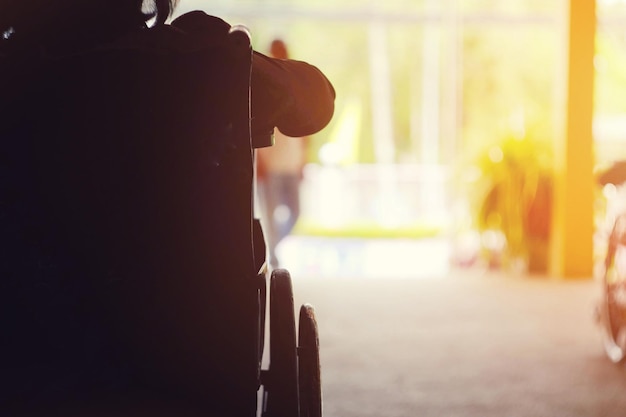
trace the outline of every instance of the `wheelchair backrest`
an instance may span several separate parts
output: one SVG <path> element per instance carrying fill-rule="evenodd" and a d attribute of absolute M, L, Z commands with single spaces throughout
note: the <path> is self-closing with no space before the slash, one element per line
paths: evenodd
<path fill-rule="evenodd" d="M 203 395 L 217 386 L 256 385 L 258 321 L 257 287 L 249 282 L 256 275 L 252 239 L 253 152 L 250 141 L 250 96 L 251 47 L 246 33 L 236 30 L 225 43 L 188 45 L 178 32 L 165 30 L 157 41 L 139 36 L 115 45 L 72 56 L 55 57 L 29 64 L 23 72 L 15 68 L 4 71 L 5 77 L 16 77 L 14 87 L 5 92 L 0 140 L 3 150 L 0 159 L 2 204 L 0 216 L 1 256 L 0 263 L 3 346 L 0 358 L 0 405 L 26 398 L 35 403 L 58 395 L 45 387 L 68 386 L 64 392 L 78 392 L 90 384 L 151 384 Z"/>

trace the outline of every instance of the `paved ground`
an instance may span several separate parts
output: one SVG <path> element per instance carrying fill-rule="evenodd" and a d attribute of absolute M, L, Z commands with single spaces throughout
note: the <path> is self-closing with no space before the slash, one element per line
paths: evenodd
<path fill-rule="evenodd" d="M 429 278 L 422 275 L 417 278 L 331 278 L 293 277 L 297 303 L 311 302 L 316 308 L 320 329 L 325 417 L 428 417 L 432 416 L 455 417 L 590 417 L 626 415 L 626 368 L 614 365 L 605 358 L 601 345 L 599 329 L 592 320 L 592 310 L 600 288 L 594 281 L 559 281 L 542 278 L 526 278 L 461 271 Z"/>

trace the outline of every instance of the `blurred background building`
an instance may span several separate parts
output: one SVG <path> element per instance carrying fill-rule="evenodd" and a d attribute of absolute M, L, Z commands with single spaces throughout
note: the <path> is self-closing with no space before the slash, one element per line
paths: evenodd
<path fill-rule="evenodd" d="M 337 89 L 336 116 L 329 126 L 312 138 L 302 191 L 302 214 L 292 237 L 281 246 L 297 272 L 316 274 L 357 274 L 386 268 L 372 264 L 372 257 L 383 253 L 381 261 L 401 275 L 445 273 L 451 267 L 505 268 L 526 273 L 551 273 L 564 276 L 588 277 L 603 250 L 602 230 L 619 192 L 619 186 L 604 188 L 594 182 L 593 171 L 626 156 L 626 0 L 573 1 L 513 0 L 313 0 L 181 0 L 177 13 L 198 9 L 251 28 L 254 48 L 264 53 L 272 39 L 279 37 L 289 42 L 292 57 L 318 65 Z"/>

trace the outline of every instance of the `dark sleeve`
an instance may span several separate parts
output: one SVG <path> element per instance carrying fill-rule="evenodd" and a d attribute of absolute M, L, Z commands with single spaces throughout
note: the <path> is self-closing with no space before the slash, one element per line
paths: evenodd
<path fill-rule="evenodd" d="M 330 82 L 319 69 L 303 61 L 274 59 L 255 51 L 253 55 L 252 66 L 251 93 L 252 135 L 271 134 L 275 126 L 287 136 L 299 137 L 314 134 L 326 126 L 331 119 L 334 111 L 335 92 Z M 193 35 L 200 36 L 209 43 L 227 35 L 230 25 L 221 19 L 197 10 L 186 14 L 173 21 L 172 25 Z"/>
<path fill-rule="evenodd" d="M 274 59 L 254 51 L 252 70 L 252 117 L 253 131 L 258 131 L 264 126 L 271 129 L 275 126 L 287 136 L 298 137 L 310 135 L 319 131 L 327 125 L 333 116 L 335 93 L 333 86 L 321 71 L 314 66 L 302 61 Z"/>

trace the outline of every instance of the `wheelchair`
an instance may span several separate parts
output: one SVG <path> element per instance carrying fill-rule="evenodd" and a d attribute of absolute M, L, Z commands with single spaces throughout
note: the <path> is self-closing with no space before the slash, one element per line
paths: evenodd
<path fill-rule="evenodd" d="M 603 344 L 607 356 L 613 363 L 622 363 L 626 358 L 626 213 L 622 213 L 616 217 L 609 235 L 607 245 L 607 252 L 602 270 L 601 285 L 601 297 L 594 315 L 602 330 Z"/>
<path fill-rule="evenodd" d="M 233 27 L 225 41 L 177 52 L 173 59 L 154 45 L 137 49 L 133 43 L 51 61 L 44 70 L 16 81 L 1 109 L 4 115 L 0 135 L 6 153 L 0 159 L 2 261 L 0 267 L 3 338 L 0 362 L 0 416 L 142 416 L 318 417 L 322 412 L 318 327 L 312 305 L 301 305 L 297 324 L 291 278 L 287 269 L 269 271 L 262 228 L 254 212 L 255 178 L 255 148 L 272 145 L 268 138 L 251 136 L 250 81 L 252 51 L 249 33 L 245 27 Z M 269 352 L 269 366 L 264 367 L 263 354 Z"/>
<path fill-rule="evenodd" d="M 601 286 L 600 298 L 594 309 L 594 319 L 601 329 L 603 346 L 607 356 L 613 363 L 623 363 L 626 358 L 626 214 L 622 207 L 621 201 L 622 197 L 617 193 L 618 188 L 615 188 L 616 194 L 607 203 L 607 227 L 600 229 L 602 240 L 606 242 L 606 252 L 603 257 L 602 262 L 596 270 Z M 596 181 L 601 186 L 606 186 L 610 184 L 614 186 L 622 186 L 626 180 L 626 163 L 622 161 L 617 161 L 597 173 Z M 618 200 L 613 200 L 616 196 Z"/>

